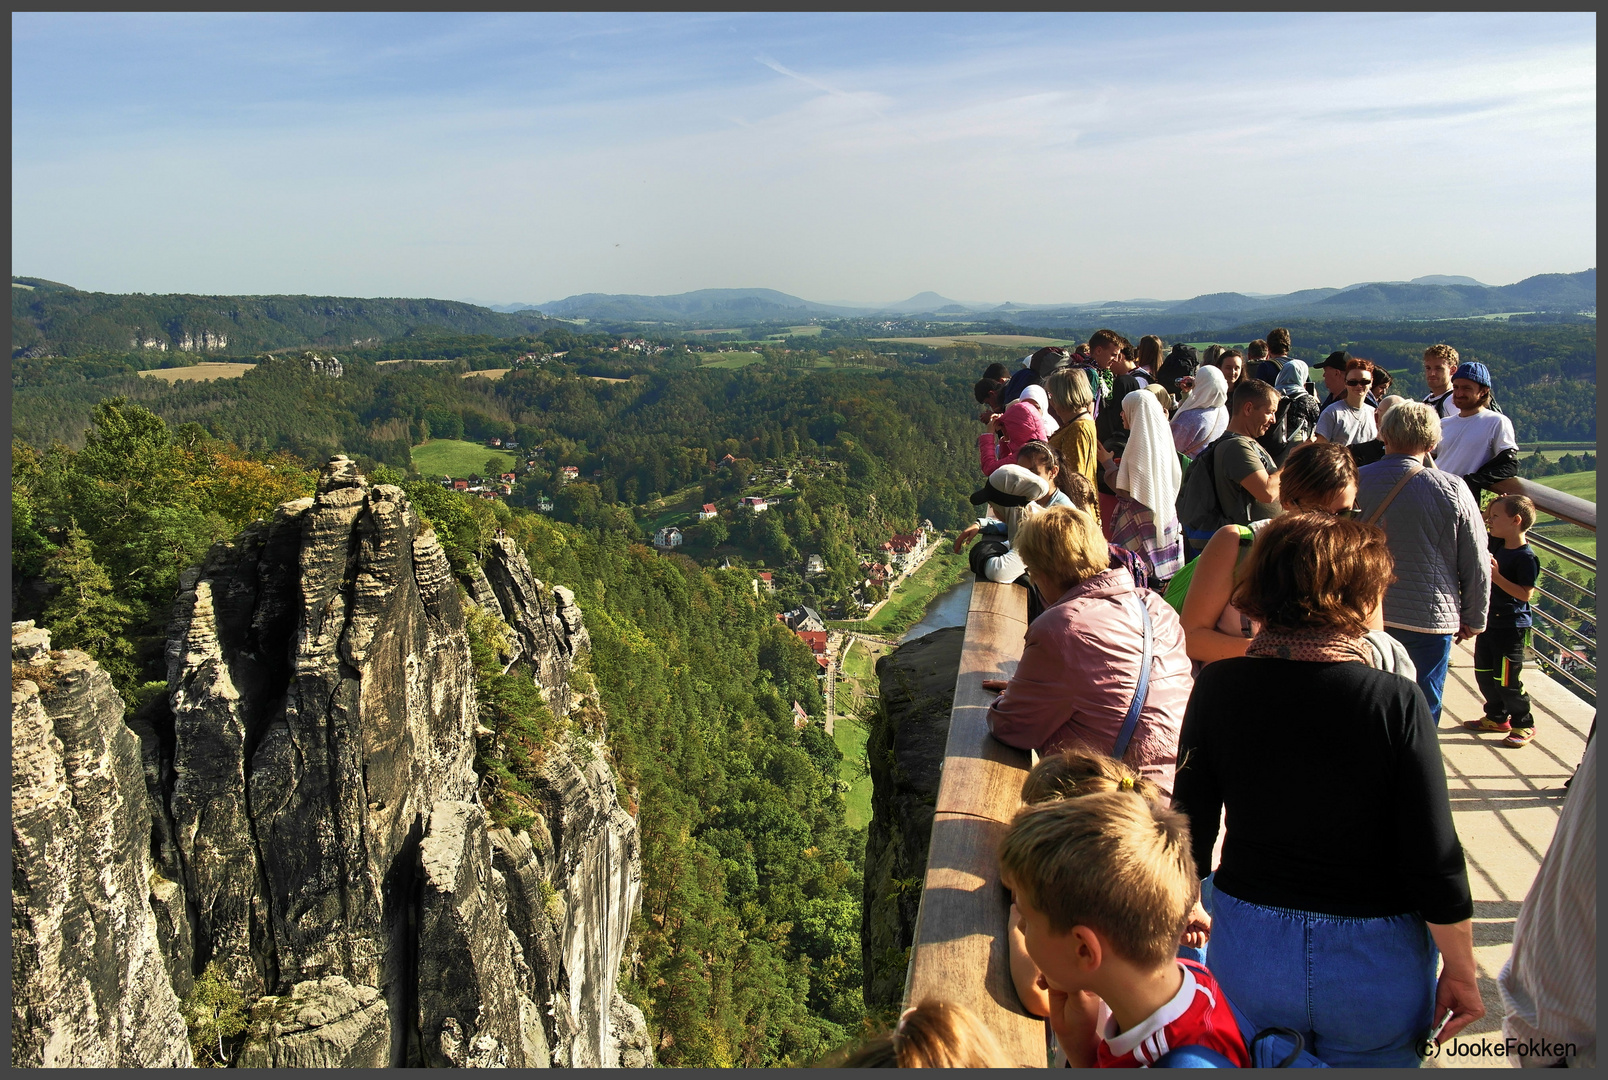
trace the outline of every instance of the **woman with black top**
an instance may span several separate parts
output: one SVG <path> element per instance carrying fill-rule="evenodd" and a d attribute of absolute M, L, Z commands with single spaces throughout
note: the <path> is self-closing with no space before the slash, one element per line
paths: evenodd
<path fill-rule="evenodd" d="M 1331 1066 L 1417 1066 L 1420 1047 L 1450 1013 L 1436 1038 L 1443 1041 L 1484 1015 L 1472 950 L 1471 901 L 1463 852 L 1453 824 L 1435 725 L 1421 690 L 1407 677 L 1369 667 L 1362 639 L 1395 569 L 1381 529 L 1327 514 L 1297 513 L 1277 518 L 1259 534 L 1232 602 L 1263 625 L 1244 657 L 1220 660 L 1201 671 L 1180 731 L 1174 805 L 1189 815 L 1197 870 L 1212 877 L 1210 964 L 1228 996 L 1257 1029 L 1278 1026 L 1301 1032 L 1310 1051 Z M 1212 874 L 1212 853 L 1225 807 L 1227 831 L 1220 864 Z M 1437 983 L 1437 948 L 1446 963 Z"/>

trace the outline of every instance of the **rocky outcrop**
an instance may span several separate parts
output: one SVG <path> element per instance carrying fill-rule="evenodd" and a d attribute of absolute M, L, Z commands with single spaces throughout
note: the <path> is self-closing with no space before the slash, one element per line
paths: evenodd
<path fill-rule="evenodd" d="M 289 994 L 265 996 L 253 1004 L 250 1031 L 237 1063 L 243 1068 L 296 1068 L 383 1067 L 390 1062 L 390 1042 L 386 1003 L 374 987 L 354 986 L 340 975 L 297 983 Z"/>
<path fill-rule="evenodd" d="M 138 740 L 123 722 L 124 705 L 107 676 L 90 657 L 78 651 L 51 652 L 48 633 L 29 623 L 13 624 L 12 787 L 12 1065 L 40 1067 L 172 1067 L 192 1064 L 186 1029 L 160 947 L 152 894 L 171 885 L 152 872 L 151 821 Z"/>
<path fill-rule="evenodd" d="M 466 626 L 468 604 L 436 539 L 397 487 L 369 484 L 345 457 L 331 460 L 313 498 L 291 502 L 211 551 L 203 565 L 182 575 L 168 646 L 168 692 L 126 722 L 112 685 L 81 653 L 53 656 L 29 623 L 13 634 L 19 665 L 38 663 L 42 682 L 16 684 L 14 780 L 19 896 L 13 927 L 17 1063 L 169 1066 L 191 1062 L 178 999 L 212 962 L 251 1007 L 234 1061 L 251 1067 L 594 1066 L 652 1059 L 641 1015 L 620 999 L 614 986 L 642 886 L 636 822 L 619 806 L 605 747 L 573 732 L 545 749 L 531 800 L 541 811 L 534 828 L 514 835 L 488 822 L 474 765 L 478 704 Z M 499 543 L 473 590 L 479 602 L 506 619 L 525 666 L 560 717 L 583 704 L 595 714 L 596 697 L 569 688 L 589 642 L 571 595 L 536 581 L 517 546 Z"/>
<path fill-rule="evenodd" d="M 572 707 L 568 675 L 579 657 L 590 651 L 590 641 L 572 591 L 561 586 L 549 588 L 534 577 L 528 563 L 512 539 L 500 538 L 493 540 L 483 575 L 495 597 L 498 611 L 515 632 L 523 655 L 529 659 L 545 698 L 556 711 L 568 712 Z"/>
<path fill-rule="evenodd" d="M 877 661 L 881 701 L 866 745 L 873 783 L 872 818 L 868 828 L 863 898 L 862 941 L 866 1003 L 872 1011 L 896 1009 L 902 998 L 909 950 L 913 940 L 965 628 L 944 628 L 901 646 Z"/>
<path fill-rule="evenodd" d="M 534 1003 L 522 990 L 531 985 L 520 941 L 502 915 L 508 899 L 501 874 L 493 867 L 485 813 L 477 803 L 444 800 L 434 806 L 420 851 L 423 871 L 419 912 L 418 987 L 419 1025 L 424 1064 L 434 1067 L 474 1065 L 518 1068 L 549 1065 L 548 1048 Z"/>

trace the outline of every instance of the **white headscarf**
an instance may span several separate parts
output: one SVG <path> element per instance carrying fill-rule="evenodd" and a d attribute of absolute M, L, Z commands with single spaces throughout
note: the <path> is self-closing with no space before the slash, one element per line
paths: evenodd
<path fill-rule="evenodd" d="M 1176 516 L 1176 503 L 1182 476 L 1168 421 L 1155 395 L 1147 389 L 1130 392 L 1122 401 L 1123 416 L 1128 420 L 1130 431 L 1113 486 L 1116 491 L 1142 504 L 1153 514 L 1158 543 L 1162 542 L 1164 529 Z"/>
<path fill-rule="evenodd" d="M 1193 409 L 1206 409 L 1226 406 L 1227 398 L 1227 384 L 1221 369 L 1213 365 L 1202 365 L 1196 372 L 1193 388 L 1179 407 L 1180 412 Z"/>
<path fill-rule="evenodd" d="M 1045 438 L 1047 439 L 1057 431 L 1060 425 L 1050 412 L 1047 393 L 1042 385 L 1034 384 L 1024 389 L 1019 396 L 1019 400 L 1031 401 L 1036 404 L 1041 414 Z"/>

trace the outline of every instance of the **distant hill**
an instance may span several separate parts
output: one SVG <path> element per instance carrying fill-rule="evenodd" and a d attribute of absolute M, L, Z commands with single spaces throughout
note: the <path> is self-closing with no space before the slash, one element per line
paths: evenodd
<path fill-rule="evenodd" d="M 512 316 L 467 304 L 443 300 L 303 296 L 208 296 L 185 294 L 115 294 L 88 292 L 38 278 L 12 277 L 12 357 L 76 356 L 98 352 L 161 351 L 247 355 L 266 350 L 311 345 L 338 347 L 396 338 L 425 327 L 461 334 L 486 334 L 505 337 L 536 332 L 554 323 L 534 311 Z"/>
<path fill-rule="evenodd" d="M 1256 296 L 1233 292 L 1205 294 L 1184 301 L 1162 304 L 1140 301 L 1025 308 L 1018 306 L 997 308 L 989 314 L 1026 326 L 1083 326 L 1104 316 L 1145 315 L 1147 331 L 1164 335 L 1202 328 L 1295 319 L 1453 319 L 1508 312 L 1542 312 L 1565 316 L 1596 307 L 1595 268 L 1576 273 L 1538 275 L 1508 286 L 1485 286 L 1469 278 L 1435 275 L 1408 282 L 1357 283 L 1343 288 L 1318 288 L 1271 296 Z"/>
<path fill-rule="evenodd" d="M 877 311 L 900 314 L 939 313 L 958 313 L 983 309 L 989 306 L 985 304 L 967 304 L 953 300 L 931 291 L 924 291 L 904 301 L 883 306 Z"/>
<path fill-rule="evenodd" d="M 587 293 L 539 305 L 541 313 L 564 319 L 584 319 L 595 322 L 636 322 L 740 326 L 803 319 L 813 316 L 861 316 L 869 313 L 869 309 L 836 306 L 816 303 L 770 289 L 705 289 L 686 293 L 663 296 Z"/>

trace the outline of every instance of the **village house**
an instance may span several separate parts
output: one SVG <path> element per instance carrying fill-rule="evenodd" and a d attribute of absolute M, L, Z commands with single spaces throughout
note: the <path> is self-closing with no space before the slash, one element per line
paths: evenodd
<path fill-rule="evenodd" d="M 577 480 L 579 475 L 578 467 L 570 465 L 560 467 L 561 482 L 568 483 Z"/>
<path fill-rule="evenodd" d="M 796 633 L 800 631 L 825 631 L 825 626 L 818 612 L 807 606 L 803 606 L 777 615 L 778 620 L 783 622 L 788 628 Z"/>
<path fill-rule="evenodd" d="M 829 662 L 826 654 L 828 633 L 824 629 L 819 631 L 811 630 L 794 631 L 798 637 L 810 646 L 812 653 L 823 672 L 828 666 Z"/>
<path fill-rule="evenodd" d="M 795 729 L 801 729 L 807 725 L 809 721 L 809 715 L 796 700 L 792 704 L 792 708 L 794 716 L 794 723 Z"/>
<path fill-rule="evenodd" d="M 654 546 L 663 549 L 670 549 L 681 545 L 683 541 L 683 535 L 680 529 L 672 526 L 666 526 L 658 531 L 655 535 L 653 541 Z"/>
<path fill-rule="evenodd" d="M 543 513 L 551 513 L 554 508 L 553 500 L 545 495 L 537 497 L 537 511 Z"/>
<path fill-rule="evenodd" d="M 807 557 L 805 565 L 805 575 L 822 574 L 826 572 L 826 567 L 822 558 L 819 554 L 812 554 Z"/>
<path fill-rule="evenodd" d="M 769 593 L 775 593 L 775 585 L 773 579 L 773 575 L 769 572 L 762 571 L 758 573 L 758 579 Z"/>
<path fill-rule="evenodd" d="M 506 484 L 513 484 L 517 479 L 516 473 L 511 472 L 507 472 L 500 474 L 500 480 Z"/>
<path fill-rule="evenodd" d="M 468 491 L 470 486 L 468 479 L 454 479 L 452 482 L 453 489 L 457 491 Z"/>
<path fill-rule="evenodd" d="M 494 437 L 489 440 L 488 445 L 497 448 L 501 448 L 503 444 L 503 440 L 499 437 Z"/>
<path fill-rule="evenodd" d="M 710 504 L 703 504 L 701 509 L 697 515 L 698 521 L 705 521 L 719 516 L 715 504 Z"/>
<path fill-rule="evenodd" d="M 769 504 L 766 498 L 762 496 L 746 496 L 741 501 L 742 505 L 751 507 L 756 513 L 767 511 Z"/>

